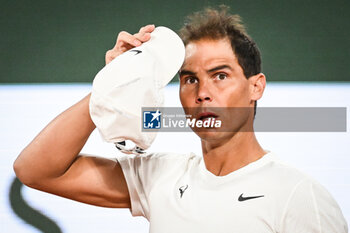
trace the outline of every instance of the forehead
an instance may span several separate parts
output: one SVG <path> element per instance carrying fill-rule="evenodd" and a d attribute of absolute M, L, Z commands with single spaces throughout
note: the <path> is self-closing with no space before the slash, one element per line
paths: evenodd
<path fill-rule="evenodd" d="M 206 68 L 215 65 L 223 63 L 230 63 L 233 65 L 235 62 L 238 65 L 237 59 L 234 53 L 229 40 L 227 39 L 220 39 L 216 40 L 206 39 L 201 39 L 201 40 L 188 43 L 186 46 L 186 50 L 185 59 L 182 69 L 193 69 L 197 67 L 204 67 Z"/>

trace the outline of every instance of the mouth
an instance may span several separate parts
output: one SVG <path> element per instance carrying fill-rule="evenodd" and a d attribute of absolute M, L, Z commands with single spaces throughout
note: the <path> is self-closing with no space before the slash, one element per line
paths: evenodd
<path fill-rule="evenodd" d="M 218 118 L 218 115 L 212 112 L 203 112 L 199 114 L 198 113 L 197 119 L 200 119 L 198 120 L 204 121 L 209 119 L 214 120 Z"/>

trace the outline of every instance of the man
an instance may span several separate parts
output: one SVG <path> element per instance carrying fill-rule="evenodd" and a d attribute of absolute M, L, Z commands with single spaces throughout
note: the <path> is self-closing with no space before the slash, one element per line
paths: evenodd
<path fill-rule="evenodd" d="M 142 156 L 125 156 L 115 161 L 100 158 L 84 156 L 79 153 L 95 126 L 91 120 L 88 107 L 89 95 L 58 116 L 23 150 L 15 162 L 14 167 L 16 174 L 23 183 L 31 187 L 82 202 L 105 207 L 129 208 L 134 216 L 145 216 L 150 222 L 150 232 L 196 232 L 285 233 L 319 233 L 323 232 L 342 233 L 347 232 L 347 225 L 337 204 L 326 190 L 318 183 L 293 168 L 278 161 L 275 155 L 260 146 L 253 131 L 254 111 L 244 111 L 236 116 L 233 124 L 229 124 L 228 130 L 222 132 L 211 129 L 201 131 L 193 129 L 201 139 L 203 157 L 190 154 L 155 153 Z M 262 96 L 265 86 L 265 78 L 260 69 L 260 54 L 256 45 L 246 33 L 238 17 L 227 13 L 226 9 L 217 10 L 207 9 L 202 12 L 194 14 L 180 32 L 186 47 L 186 57 L 180 72 L 180 100 L 187 113 L 194 115 L 204 121 L 213 118 L 222 120 L 224 124 L 230 122 L 225 115 L 207 110 L 213 107 L 230 108 L 236 107 L 254 108 L 258 99 Z M 120 32 L 114 48 L 106 53 L 106 64 L 124 52 L 149 40 L 155 25 L 149 25 L 140 29 L 139 33 L 132 35 L 126 32 Z"/>

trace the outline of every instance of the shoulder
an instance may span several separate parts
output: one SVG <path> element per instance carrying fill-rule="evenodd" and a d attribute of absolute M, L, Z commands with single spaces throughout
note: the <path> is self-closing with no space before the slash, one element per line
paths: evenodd
<path fill-rule="evenodd" d="M 307 203 L 313 203 L 313 207 L 319 211 L 322 209 L 331 210 L 340 209 L 333 197 L 330 193 L 321 183 L 311 176 L 304 172 L 294 167 L 287 163 L 280 160 L 276 160 L 273 165 L 279 174 L 275 179 L 289 186 L 289 207 L 292 207 L 291 203 L 299 203 L 304 205 Z"/>
<path fill-rule="evenodd" d="M 124 168 L 126 164 L 130 167 L 146 169 L 147 168 L 151 169 L 155 167 L 159 170 L 162 168 L 167 169 L 171 169 L 171 167 L 182 166 L 186 165 L 188 163 L 192 160 L 196 159 L 200 159 L 200 157 L 193 154 L 194 153 L 189 153 L 183 154 L 171 152 L 153 152 L 142 155 L 124 155 L 116 157 L 118 161 Z"/>
<path fill-rule="evenodd" d="M 149 159 L 171 159 L 184 160 L 192 158 L 193 156 L 197 156 L 192 153 L 184 153 L 166 152 L 151 152 L 139 156 L 141 157 Z"/>
<path fill-rule="evenodd" d="M 325 187 L 310 175 L 287 163 L 282 160 L 275 154 L 271 153 L 269 163 L 266 164 L 257 175 L 261 177 L 260 179 L 265 179 L 264 185 L 269 184 L 269 186 L 274 193 L 277 193 L 281 196 L 288 198 L 296 197 L 303 198 L 311 198 L 314 193 L 318 193 L 318 195 L 323 197 L 323 200 L 332 198 L 331 196 Z"/>
<path fill-rule="evenodd" d="M 135 154 L 129 155 L 123 155 L 118 157 L 118 161 L 120 160 L 131 159 L 135 160 L 152 161 L 150 160 L 159 161 L 164 161 L 168 160 L 179 161 L 184 161 L 191 160 L 191 159 L 199 157 L 200 156 L 197 156 L 192 153 L 188 153 L 184 154 L 171 152 L 150 152 L 145 154 L 139 155 L 133 155 Z"/>
<path fill-rule="evenodd" d="M 308 183 L 312 183 L 316 185 L 320 185 L 316 180 L 306 173 L 293 166 L 282 160 L 275 154 L 270 152 L 270 161 L 265 168 L 264 171 L 267 174 L 276 182 L 282 183 L 285 185 L 297 186 L 301 184 L 306 182 Z"/>
<path fill-rule="evenodd" d="M 275 198 L 279 208 L 282 212 L 280 212 L 281 220 L 280 225 L 285 232 L 305 232 L 306 229 L 316 229 L 320 232 L 345 232 L 344 229 L 347 229 L 347 225 L 342 213 L 341 209 L 334 198 L 324 186 L 308 174 L 281 160 L 276 156 L 269 164 L 270 169 L 266 169 L 270 176 L 273 183 L 273 193 L 279 198 Z"/>

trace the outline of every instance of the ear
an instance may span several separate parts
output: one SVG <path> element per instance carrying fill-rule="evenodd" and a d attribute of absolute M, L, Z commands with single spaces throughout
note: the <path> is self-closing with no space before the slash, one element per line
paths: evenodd
<path fill-rule="evenodd" d="M 264 74 L 262 73 L 260 73 L 252 76 L 248 79 L 250 83 L 250 96 L 252 101 L 255 101 L 261 98 L 263 94 L 266 84 L 266 78 Z"/>

